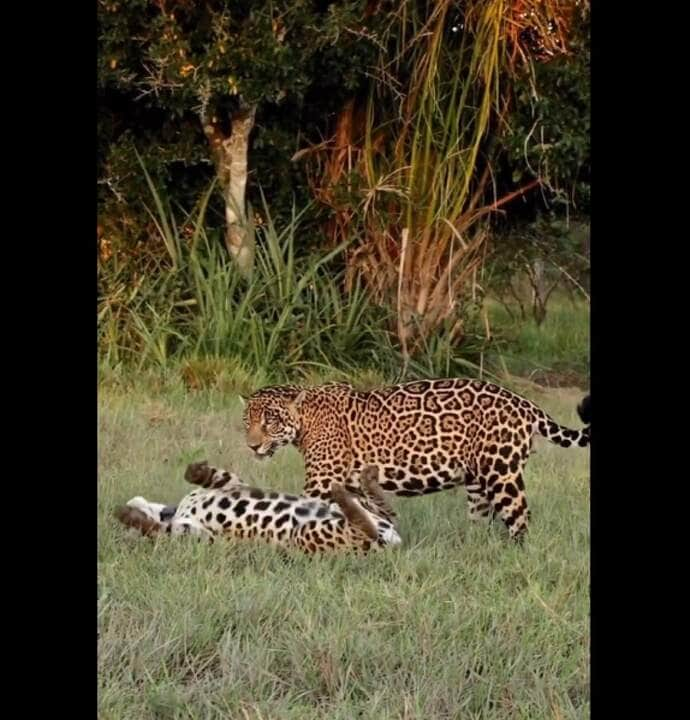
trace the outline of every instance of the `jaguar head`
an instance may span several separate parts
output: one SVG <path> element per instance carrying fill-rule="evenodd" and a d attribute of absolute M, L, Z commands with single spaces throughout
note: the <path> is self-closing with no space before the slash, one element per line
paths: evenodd
<path fill-rule="evenodd" d="M 305 391 L 295 386 L 274 386 L 261 389 L 246 399 L 242 398 L 244 406 L 243 420 L 247 445 L 259 459 L 272 456 L 276 450 L 285 445 L 295 442 L 301 430 L 300 407 Z"/>

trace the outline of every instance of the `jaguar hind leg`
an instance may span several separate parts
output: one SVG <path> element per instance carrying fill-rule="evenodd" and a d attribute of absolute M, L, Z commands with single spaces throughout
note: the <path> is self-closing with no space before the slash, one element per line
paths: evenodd
<path fill-rule="evenodd" d="M 529 515 L 524 489 L 524 484 L 521 472 L 503 474 L 491 486 L 487 492 L 487 497 L 491 503 L 494 511 L 501 519 L 507 527 L 511 538 L 518 541 L 522 540 L 527 530 Z"/>
<path fill-rule="evenodd" d="M 493 511 L 492 506 L 486 495 L 480 492 L 474 492 L 468 491 L 467 505 L 468 509 L 468 518 L 472 521 L 476 521 L 490 517 Z"/>

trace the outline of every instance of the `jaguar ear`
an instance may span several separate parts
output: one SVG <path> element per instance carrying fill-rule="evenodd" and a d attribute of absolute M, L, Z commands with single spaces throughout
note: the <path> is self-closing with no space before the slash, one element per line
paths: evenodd
<path fill-rule="evenodd" d="M 306 391 L 302 390 L 292 402 L 291 406 L 294 411 L 299 412 L 302 404 L 306 396 Z"/>
<path fill-rule="evenodd" d="M 302 390 L 294 400 L 294 404 L 297 409 L 300 409 L 302 404 L 304 401 L 306 397 L 306 390 Z"/>

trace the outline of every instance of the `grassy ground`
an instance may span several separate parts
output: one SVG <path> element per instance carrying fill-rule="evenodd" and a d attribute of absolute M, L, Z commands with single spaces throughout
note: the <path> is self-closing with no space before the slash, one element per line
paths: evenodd
<path fill-rule="evenodd" d="M 113 508 L 138 493 L 154 501 L 176 502 L 188 489 L 181 476 L 188 461 L 205 458 L 234 470 L 253 484 L 299 491 L 303 472 L 300 458 L 293 449 L 282 450 L 272 461 L 254 462 L 241 439 L 239 405 L 232 397 L 185 392 L 181 387 L 163 394 L 103 387 L 99 403 L 99 717 L 105 720 L 164 718 L 241 718 L 245 720 L 388 720 L 588 718 L 589 714 L 588 669 L 589 623 L 589 450 L 557 448 L 538 441 L 525 478 L 532 516 L 529 538 L 521 550 L 508 543 L 502 528 L 468 524 L 462 489 L 420 499 L 396 499 L 404 546 L 370 558 L 282 559 L 268 547 L 225 544 L 202 545 L 184 538 L 151 542 L 128 536 L 112 517 Z M 580 427 L 574 408 L 582 393 L 572 389 L 544 390 L 534 387 L 527 393 L 562 423 Z"/>
<path fill-rule="evenodd" d="M 562 293 L 556 293 L 548 304 L 547 315 L 540 328 L 529 315 L 525 320 L 520 319 L 517 307 L 513 307 L 513 317 L 509 314 L 504 306 L 494 300 L 487 300 L 487 307 L 492 329 L 499 337 L 498 347 L 490 353 L 490 362 L 498 368 L 515 375 L 528 377 L 538 383 L 548 386 L 573 386 L 588 387 L 589 379 L 589 304 L 581 300 L 572 301 Z"/>

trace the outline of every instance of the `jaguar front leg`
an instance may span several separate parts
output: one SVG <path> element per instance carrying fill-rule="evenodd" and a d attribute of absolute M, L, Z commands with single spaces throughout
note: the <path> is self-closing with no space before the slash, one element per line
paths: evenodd
<path fill-rule="evenodd" d="M 487 493 L 494 511 L 502 520 L 508 529 L 510 537 L 518 542 L 522 542 L 527 531 L 529 512 L 525 495 L 522 474 L 518 472 L 503 474 L 498 481 L 492 484 Z"/>
<path fill-rule="evenodd" d="M 162 521 L 151 512 L 151 506 L 156 504 L 148 503 L 142 498 L 132 498 L 126 505 L 116 509 L 115 516 L 127 527 L 137 530 L 146 537 L 153 537 L 160 534 L 181 535 L 192 535 L 210 543 L 213 543 L 213 534 L 196 521 L 190 518 L 178 518 L 174 517 L 170 520 Z"/>
<path fill-rule="evenodd" d="M 355 487 L 352 491 L 363 498 L 376 514 L 390 521 L 395 528 L 398 528 L 397 515 L 380 486 L 379 479 L 381 475 L 381 471 L 379 467 L 375 465 L 368 465 L 360 472 L 356 471 L 352 471 L 350 475 L 351 479 L 355 482 Z"/>
<path fill-rule="evenodd" d="M 471 521 L 475 522 L 479 520 L 488 518 L 493 515 L 491 504 L 483 493 L 479 492 L 472 492 L 468 490 L 467 504 L 468 510 L 468 517 Z"/>
<path fill-rule="evenodd" d="M 335 448 L 339 452 L 335 452 L 324 443 L 309 448 L 304 454 L 305 462 L 305 482 L 303 491 L 304 495 L 330 501 L 332 497 L 331 489 L 334 481 L 343 485 L 349 490 L 352 486 L 356 490 L 358 486 L 353 484 L 350 478 L 352 463 L 351 454 L 341 448 Z"/>

